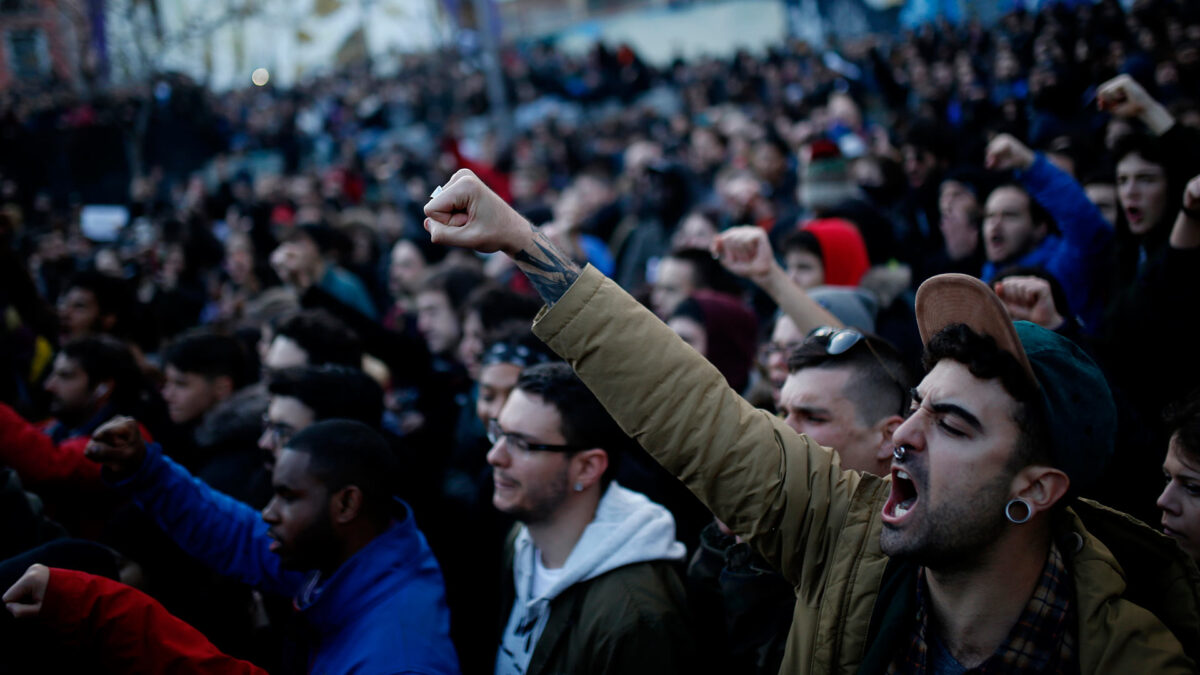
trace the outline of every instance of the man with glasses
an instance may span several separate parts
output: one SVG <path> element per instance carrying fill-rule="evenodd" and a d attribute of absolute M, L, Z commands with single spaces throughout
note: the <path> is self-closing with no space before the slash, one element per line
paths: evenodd
<path fill-rule="evenodd" d="M 887 476 L 892 458 L 892 433 L 903 423 L 909 404 L 909 389 L 913 384 L 903 361 L 897 350 L 881 338 L 852 329 L 821 328 L 816 330 L 788 356 L 789 374 L 782 389 L 779 406 L 787 425 L 797 432 L 805 434 L 823 446 L 837 449 L 843 468 Z"/>
<path fill-rule="evenodd" d="M 263 417 L 263 431 L 257 444 L 265 453 L 264 460 L 268 468 L 272 467 L 279 452 L 291 437 L 316 422 L 328 419 L 350 419 L 362 422 L 378 430 L 383 411 L 383 393 L 378 384 L 361 370 L 344 366 L 328 365 L 319 367 L 299 366 L 282 369 L 271 374 L 267 384 L 270 398 L 267 410 Z"/>
<path fill-rule="evenodd" d="M 1196 672 L 1197 647 L 1195 568 L 1167 541 L 1131 518 L 1075 496 L 1098 478 L 1113 450 L 1117 409 L 1102 372 L 1077 345 L 1030 322 L 1013 322 L 994 292 L 976 278 L 950 274 L 925 281 L 914 305 L 929 369 L 916 392 L 909 417 L 893 432 L 893 463 L 887 477 L 842 470 L 838 455 L 745 402 L 720 375 L 620 288 L 591 268 L 581 270 L 469 172 L 462 171 L 424 208 L 433 242 L 508 254 L 550 307 L 538 316 L 533 331 L 566 359 L 626 431 L 784 575 L 797 597 L 781 672 L 863 673 L 958 672 Z M 1162 574 L 1127 575 L 1125 564 L 1135 560 Z"/>
<path fill-rule="evenodd" d="M 511 606 L 495 664 L 496 675 L 555 673 L 685 673 L 693 647 L 687 627 L 683 588 L 675 568 L 686 550 L 675 538 L 675 521 L 667 509 L 612 481 L 621 445 L 629 441 L 566 363 L 553 363 L 529 367 L 523 372 L 499 416 L 488 425 L 489 439 L 494 443 L 486 458 L 494 469 L 494 506 L 521 521 L 507 546 L 504 601 Z"/>

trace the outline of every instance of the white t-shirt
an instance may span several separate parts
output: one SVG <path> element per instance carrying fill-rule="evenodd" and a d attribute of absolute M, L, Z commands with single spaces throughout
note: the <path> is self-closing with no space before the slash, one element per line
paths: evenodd
<path fill-rule="evenodd" d="M 545 566 L 539 551 L 535 551 L 535 562 L 531 586 L 531 597 L 536 598 L 540 597 L 548 591 L 556 583 L 564 576 L 565 568 L 550 569 Z"/>
<path fill-rule="evenodd" d="M 555 585 L 564 575 L 565 568 L 550 569 L 545 567 L 539 550 L 533 549 L 534 564 L 529 586 L 530 592 L 529 597 L 515 599 L 497 657 L 495 671 L 495 675 L 523 675 L 527 670 L 537 643 L 548 621 L 549 611 L 540 611 L 533 617 L 526 617 L 524 607 L 532 600 L 541 597 Z"/>

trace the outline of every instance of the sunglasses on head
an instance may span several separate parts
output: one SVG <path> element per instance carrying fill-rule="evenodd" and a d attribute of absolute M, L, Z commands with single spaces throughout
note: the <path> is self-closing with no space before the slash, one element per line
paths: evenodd
<path fill-rule="evenodd" d="M 823 342 L 825 353 L 831 356 L 836 356 L 845 354 L 859 344 L 865 344 L 877 363 L 888 377 L 901 391 L 901 416 L 905 416 L 908 412 L 907 405 L 909 390 L 901 381 L 879 354 L 866 334 L 854 328 L 837 328 L 829 326 L 821 326 L 810 331 L 806 337 L 806 341 L 813 340 Z"/>

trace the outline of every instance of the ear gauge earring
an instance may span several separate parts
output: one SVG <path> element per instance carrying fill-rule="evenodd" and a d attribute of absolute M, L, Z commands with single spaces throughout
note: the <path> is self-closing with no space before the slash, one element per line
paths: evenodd
<path fill-rule="evenodd" d="M 1033 514 L 1032 505 L 1025 499 L 1019 497 L 1011 499 L 1006 505 L 1005 510 L 1006 518 L 1014 524 L 1022 524 L 1029 521 Z M 1021 518 L 1014 517 L 1012 509 L 1015 504 L 1021 505 L 1024 509 L 1024 514 Z"/>

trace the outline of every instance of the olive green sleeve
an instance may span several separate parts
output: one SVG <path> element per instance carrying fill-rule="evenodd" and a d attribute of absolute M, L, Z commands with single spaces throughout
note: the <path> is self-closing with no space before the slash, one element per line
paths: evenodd
<path fill-rule="evenodd" d="M 788 428 L 780 419 L 749 404 L 727 385 L 722 375 L 670 329 L 613 282 L 589 266 L 554 306 L 543 310 L 535 321 L 534 332 L 569 362 L 618 423 L 667 469 L 680 478 L 719 518 L 744 537 L 799 588 L 819 581 L 801 577 L 819 574 L 845 524 L 851 527 L 870 527 L 867 521 L 846 523 L 848 513 L 862 504 L 854 491 L 870 487 L 869 503 L 883 490 L 883 481 L 871 478 L 867 487 L 859 473 L 841 470 L 836 454 Z"/>

